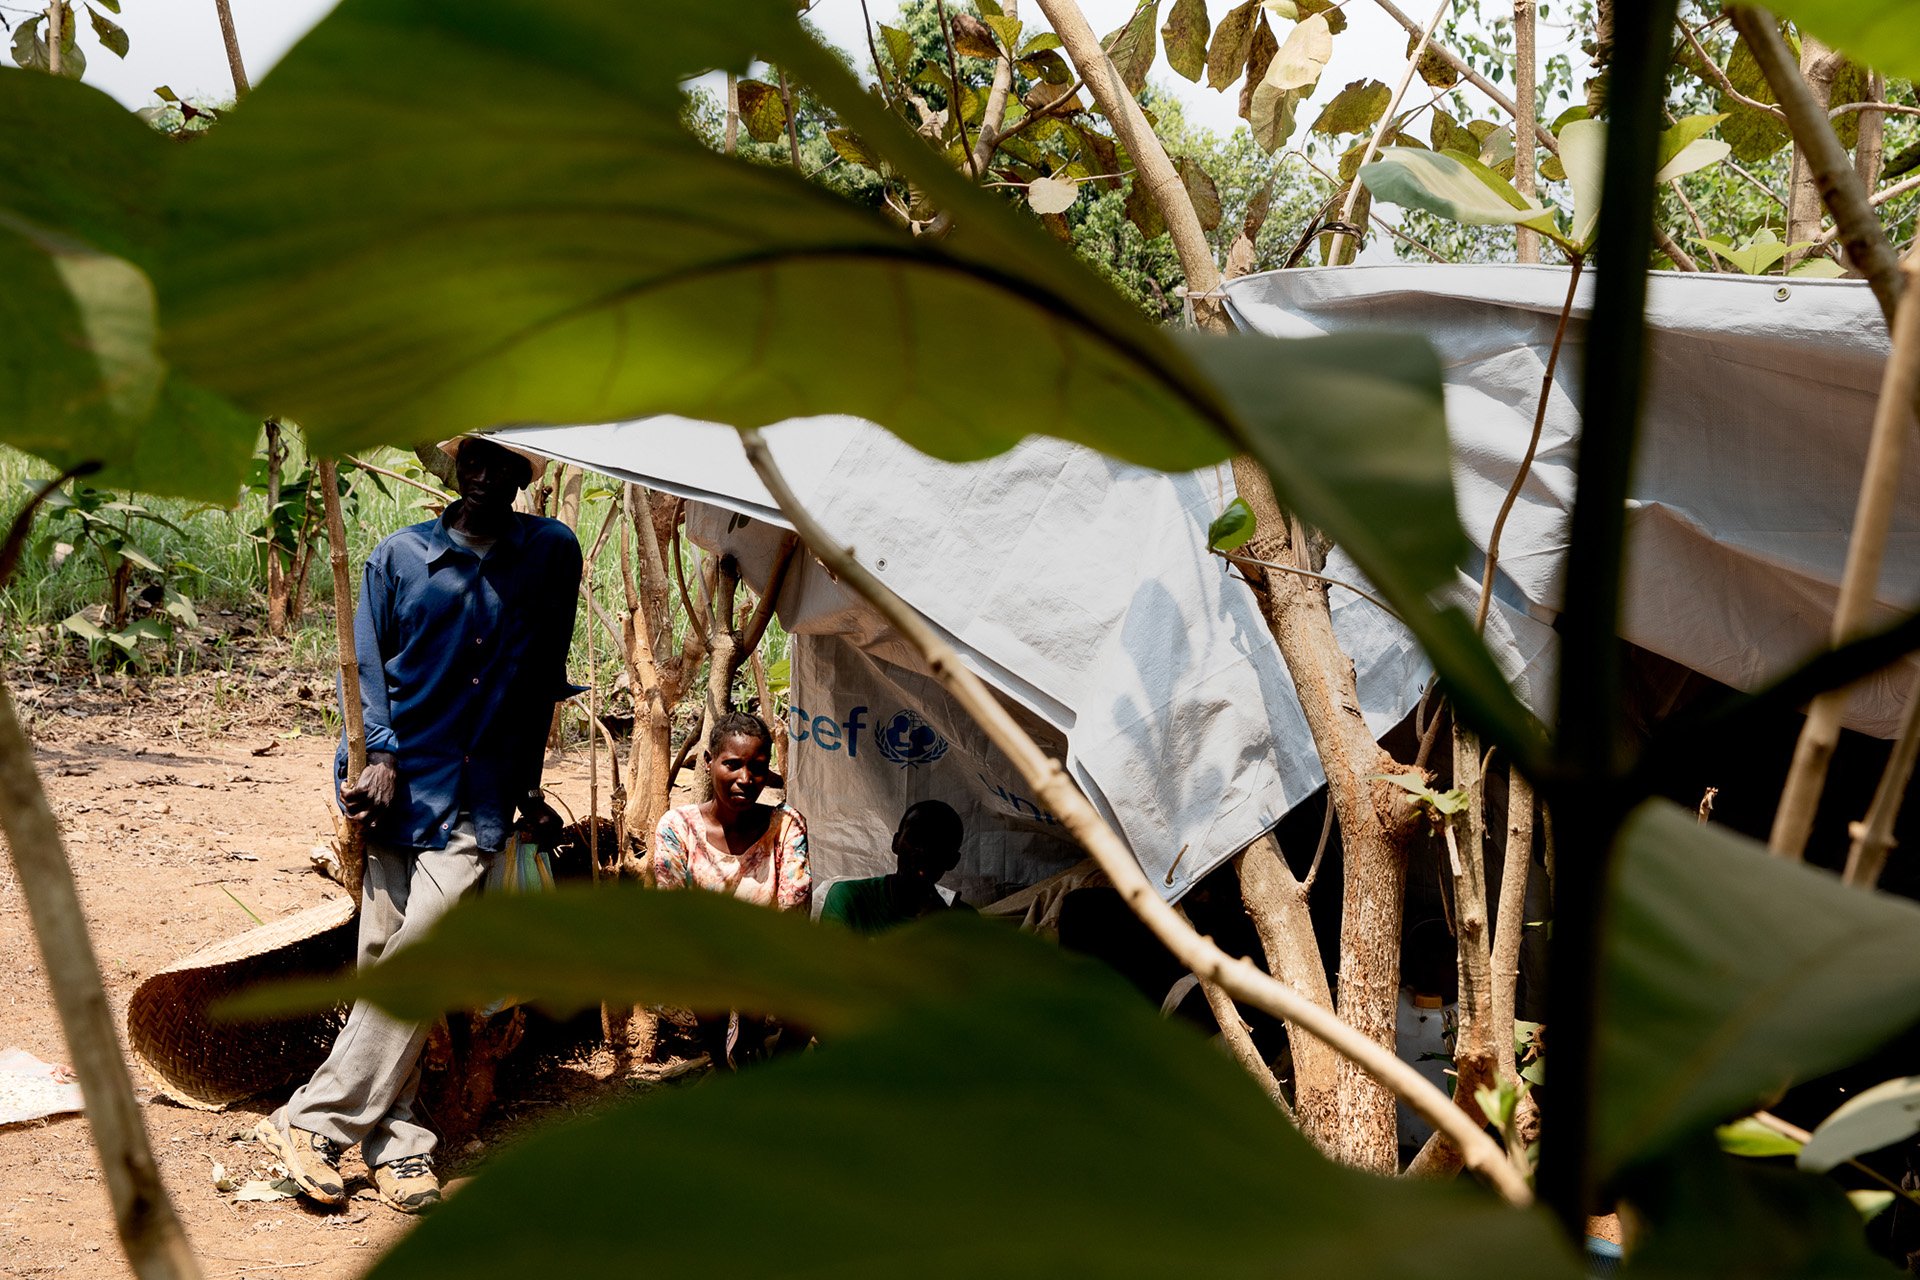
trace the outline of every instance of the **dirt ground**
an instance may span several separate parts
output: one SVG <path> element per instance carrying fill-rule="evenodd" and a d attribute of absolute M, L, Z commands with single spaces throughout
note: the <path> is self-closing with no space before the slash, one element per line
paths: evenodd
<path fill-rule="evenodd" d="M 343 892 L 313 870 L 310 853 L 328 838 L 327 779 L 333 748 L 322 717 L 326 685 L 268 662 L 250 679 L 210 673 L 176 680 L 37 683 L 23 678 L 16 690 L 67 845 L 111 1001 L 123 1029 L 127 1001 L 143 977 L 202 946 L 253 927 L 248 911 L 269 922 Z M 346 1162 L 352 1200 L 344 1211 L 320 1211 L 297 1200 L 238 1202 L 213 1186 L 216 1163 L 237 1181 L 270 1176 L 270 1160 L 243 1137 L 279 1097 L 258 1098 L 221 1113 L 191 1110 L 155 1097 L 150 1081 L 130 1064 L 160 1167 L 209 1280 L 343 1280 L 360 1275 L 411 1221 L 377 1201 L 355 1156 Z M 72 1116 L 0 1129 L 0 1276 L 112 1280 L 128 1277 L 84 1118 Z M 50 1063 L 67 1061 L 62 1035 L 11 867 L 0 858 L 0 1049 L 21 1048 Z M 577 1105 L 609 1090 L 603 1061 L 552 1065 L 532 1088 L 506 1094 L 476 1142 L 441 1157 L 443 1175 L 456 1175 L 515 1125 L 552 1107 Z M 547 766 L 547 782 L 578 815 L 586 814 L 587 766 L 584 746 Z"/>

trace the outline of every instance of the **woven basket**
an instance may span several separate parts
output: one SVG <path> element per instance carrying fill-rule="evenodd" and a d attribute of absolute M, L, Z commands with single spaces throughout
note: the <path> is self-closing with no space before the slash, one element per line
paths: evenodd
<path fill-rule="evenodd" d="M 342 896 L 204 948 L 148 977 L 136 990 L 128 1007 L 127 1030 L 132 1054 L 162 1093 L 188 1106 L 212 1111 L 306 1076 L 323 1061 L 344 1018 L 344 1009 L 261 1021 L 213 1020 L 208 1011 L 217 1001 L 261 982 L 336 974 L 353 964 L 356 948 L 356 903 Z"/>

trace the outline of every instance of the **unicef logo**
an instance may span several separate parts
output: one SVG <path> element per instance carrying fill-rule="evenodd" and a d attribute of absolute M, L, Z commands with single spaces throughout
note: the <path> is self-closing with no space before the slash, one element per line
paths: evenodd
<path fill-rule="evenodd" d="M 922 717 L 910 710 L 900 710 L 886 723 L 875 726 L 874 736 L 878 749 L 885 758 L 903 768 L 936 762 L 947 752 L 950 744 Z"/>

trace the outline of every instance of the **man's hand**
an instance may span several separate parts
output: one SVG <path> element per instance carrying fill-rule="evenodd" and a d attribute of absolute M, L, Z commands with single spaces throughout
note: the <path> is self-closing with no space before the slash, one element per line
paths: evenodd
<path fill-rule="evenodd" d="M 347 817 L 356 821 L 365 821 L 381 815 L 392 805 L 397 787 L 396 756 L 386 752 L 369 752 L 367 765 L 356 782 L 341 791 L 343 809 Z"/>
<path fill-rule="evenodd" d="M 536 790 L 521 801 L 520 808 L 521 815 L 518 825 L 519 832 L 537 842 L 542 848 L 549 849 L 553 848 L 564 832 L 564 823 L 559 815 Z"/>

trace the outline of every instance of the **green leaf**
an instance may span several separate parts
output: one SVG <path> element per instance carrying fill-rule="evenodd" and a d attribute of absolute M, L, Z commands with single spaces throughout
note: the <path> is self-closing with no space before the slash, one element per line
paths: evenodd
<path fill-rule="evenodd" d="M 47 43 L 40 37 L 39 28 L 44 20 L 44 14 L 35 14 L 14 28 L 11 50 L 15 63 L 23 69 L 44 73 L 48 70 Z"/>
<path fill-rule="evenodd" d="M 164 590 L 164 611 L 182 625 L 191 628 L 199 627 L 198 615 L 191 600 L 179 591 L 169 587 Z"/>
<path fill-rule="evenodd" d="M 1870 82 L 1868 70 L 1855 62 L 1849 61 L 1843 65 L 1835 77 L 1829 97 L 1830 108 L 1868 100 L 1870 96 Z M 1858 145 L 1861 116 L 1860 112 L 1848 112 L 1833 121 L 1834 130 L 1843 147 L 1851 151 Z"/>
<path fill-rule="evenodd" d="M 1512 185 L 1475 160 L 1456 155 L 1396 147 L 1383 152 L 1359 173 L 1360 180 L 1381 200 L 1423 210 L 1468 225 L 1524 224 L 1551 234 L 1551 211 L 1519 195 Z"/>
<path fill-rule="evenodd" d="M 1816 256 L 1805 259 L 1790 269 L 1788 275 L 1799 278 L 1828 279 L 1846 278 L 1847 269 L 1830 258 Z"/>
<path fill-rule="evenodd" d="M 1020 57 L 1026 59 L 1045 51 L 1056 50 L 1062 47 L 1062 43 L 1057 34 L 1050 31 L 1042 31 L 1028 39 L 1020 50 Z"/>
<path fill-rule="evenodd" d="M 1245 0 L 1228 11 L 1214 29 L 1206 62 L 1208 86 L 1215 90 L 1224 90 L 1240 78 L 1246 67 L 1255 31 L 1255 20 L 1260 14 L 1259 0 Z"/>
<path fill-rule="evenodd" d="M 1802 1148 L 1802 1143 L 1770 1128 L 1752 1117 L 1745 1117 L 1730 1124 L 1718 1127 L 1714 1133 L 1720 1148 L 1728 1154 L 1748 1158 L 1769 1158 L 1798 1155 Z"/>
<path fill-rule="evenodd" d="M 156 350 L 159 333 L 153 286 L 135 262 L 149 256 L 160 235 L 151 204 L 168 144 L 110 98 L 89 87 L 27 72 L 0 73 L 0 113 L 11 125 L 0 138 L 0 340 L 0 440 L 64 466 L 89 459 L 107 464 L 93 484 L 230 502 L 259 425 L 170 372 Z M 191 427 L 185 438 L 168 438 L 173 427 Z M 48 149 L 43 139 L 58 135 L 63 145 Z"/>
<path fill-rule="evenodd" d="M 165 572 L 160 565 L 138 548 L 130 544 L 122 544 L 119 550 L 120 556 L 138 567 L 157 574 Z"/>
<path fill-rule="evenodd" d="M 741 118 L 753 140 L 763 143 L 772 143 L 784 139 L 787 119 L 785 106 L 776 87 L 758 80 L 742 79 L 736 84 Z"/>
<path fill-rule="evenodd" d="M 130 47 L 127 33 L 119 26 L 107 18 L 98 10 L 89 5 L 88 14 L 94 33 L 105 48 L 122 58 L 126 57 Z"/>
<path fill-rule="evenodd" d="M 1741 105 L 1730 96 L 1720 94 L 1716 107 L 1727 116 L 1720 129 L 1721 136 L 1730 144 L 1734 159 L 1746 164 L 1760 163 L 1789 143 L 1792 135 L 1786 125 L 1767 114 Z M 1773 106 L 1777 99 L 1744 41 L 1735 41 L 1725 69 L 1729 81 L 1742 95 Z"/>
<path fill-rule="evenodd" d="M 1887 1190 L 1852 1190 L 1847 1192 L 1848 1199 L 1864 1221 L 1872 1221 L 1892 1205 L 1896 1197 L 1894 1192 Z"/>
<path fill-rule="evenodd" d="M 1823 1173 L 1839 1164 L 1920 1133 L 1920 1076 L 1912 1076 L 1879 1084 L 1846 1101 L 1817 1126 L 1798 1158 L 1799 1168 L 1812 1173 Z"/>
<path fill-rule="evenodd" d="M 86 618 L 83 612 L 75 612 L 59 624 L 59 629 L 66 631 L 90 643 L 106 642 L 109 638 L 106 632 Z"/>
<path fill-rule="evenodd" d="M 1207 544 L 1210 549 L 1218 551 L 1235 551 L 1250 539 L 1256 530 L 1256 517 L 1243 499 L 1237 497 L 1210 523 L 1207 533 Z"/>
<path fill-rule="evenodd" d="M 1559 156 L 1550 154 L 1541 158 L 1538 167 L 1538 172 L 1541 178 L 1552 181 L 1566 181 L 1567 174 Z"/>
<path fill-rule="evenodd" d="M 1718 240 L 1706 239 L 1701 241 L 1708 249 L 1726 261 L 1742 274 L 1763 275 L 1795 248 L 1782 243 L 1770 229 L 1761 228 L 1747 245 L 1735 246 Z"/>
<path fill-rule="evenodd" d="M 951 14 L 949 20 L 953 36 L 955 52 L 965 56 L 987 59 L 998 58 L 1000 51 L 999 44 L 993 28 L 989 27 L 985 21 L 969 13 L 962 11 Z"/>
<path fill-rule="evenodd" d="M 1422 53 L 1417 64 L 1417 70 L 1424 83 L 1436 88 L 1450 88 L 1459 83 L 1461 76 L 1458 70 L 1430 44 Z M 1411 58 L 1420 36 L 1410 34 L 1404 50 L 1405 54 Z"/>
<path fill-rule="evenodd" d="M 1205 0 L 1175 0 L 1161 33 L 1169 63 L 1176 72 L 1189 80 L 1198 83 L 1206 69 L 1209 22 Z"/>
<path fill-rule="evenodd" d="M 1219 227 L 1223 214 L 1220 193 L 1215 182 L 1197 160 L 1184 155 L 1174 158 L 1175 166 L 1204 231 L 1211 231 Z"/>
<path fill-rule="evenodd" d="M 983 20 L 995 35 L 1001 48 L 1010 52 L 1019 51 L 1021 34 L 1023 28 L 1020 20 L 1002 15 L 986 15 Z"/>
<path fill-rule="evenodd" d="M 1312 132 L 1332 135 L 1358 133 L 1371 129 L 1383 116 L 1391 99 L 1391 90 L 1382 82 L 1375 80 L 1357 80 L 1350 83 L 1331 99 L 1311 127 Z"/>
<path fill-rule="evenodd" d="M 1331 57 L 1331 33 L 1326 18 L 1314 14 L 1296 24 L 1281 44 L 1262 82 L 1279 90 L 1311 89 L 1317 82 Z"/>
<path fill-rule="evenodd" d="M 835 152 L 845 160 L 878 171 L 883 171 L 883 164 L 873 152 L 851 131 L 843 129 L 829 129 L 826 134 L 829 144 Z"/>
<path fill-rule="evenodd" d="M 1572 210 L 1569 239 L 1583 251 L 1591 247 L 1602 200 L 1607 125 L 1599 121 L 1584 119 L 1568 122 L 1559 133 L 1560 157 L 1570 185 Z"/>
<path fill-rule="evenodd" d="M 1898 1273 L 1868 1246 L 1858 1213 L 1834 1182 L 1761 1162 L 1735 1159 L 1715 1150 L 1711 1141 L 1697 1134 L 1675 1155 L 1639 1172 L 1622 1190 L 1641 1227 L 1630 1264 L 1631 1275 L 1659 1280 L 1698 1280 L 1702 1277 L 1739 1277 L 1743 1280 L 1890 1280 Z"/>
<path fill-rule="evenodd" d="M 1164 1021 L 1109 970 L 980 919 L 939 920 L 869 940 L 711 895 L 616 890 L 484 899 L 459 907 L 432 936 L 365 975 L 360 986 L 418 1012 L 445 1000 L 458 1007 L 499 981 L 517 991 L 587 1003 L 622 992 L 652 1002 L 776 1009 L 815 1020 L 822 1048 L 757 1070 L 608 1107 L 505 1148 L 376 1264 L 372 1280 L 454 1276 L 492 1280 L 538 1273 L 691 1275 L 712 1267 L 717 1246 L 752 1251 L 754 1271 L 773 1276 L 893 1277 L 1263 1275 L 1281 1258 L 1290 1274 L 1465 1280 L 1491 1273 L 1573 1280 L 1580 1271 L 1542 1213 L 1513 1211 L 1472 1186 L 1372 1178 L 1321 1158 L 1229 1060 L 1182 1027 Z M 637 1154 L 670 1174 L 673 1230 L 635 1231 L 631 1179 L 581 1174 L 630 1166 Z M 806 1231 L 788 1230 L 803 1203 Z"/>
<path fill-rule="evenodd" d="M 1146 0 L 1137 7 L 1125 26 L 1106 36 L 1102 43 L 1128 91 L 1137 94 L 1144 88 L 1147 74 L 1157 53 L 1156 24 L 1160 0 Z"/>
<path fill-rule="evenodd" d="M 911 74 L 916 60 L 912 36 L 902 29 L 880 24 L 879 29 L 883 43 L 891 61 L 893 75 L 904 78 Z"/>
<path fill-rule="evenodd" d="M 1827 872 L 1769 856 L 1763 847 L 1663 801 L 1642 805 L 1623 828 L 1603 954 L 1604 978 L 1597 1115 L 1593 1159 L 1601 1176 L 1658 1151 L 1681 1136 L 1752 1108 L 1780 1089 L 1847 1064 L 1920 1018 L 1920 909 L 1903 900 L 1847 887 Z"/>
<path fill-rule="evenodd" d="M 1920 78 L 1920 28 L 1916 28 L 1912 7 L 1903 0 L 1785 0 L 1772 6 L 1775 12 L 1871 67 L 1898 77 Z"/>

